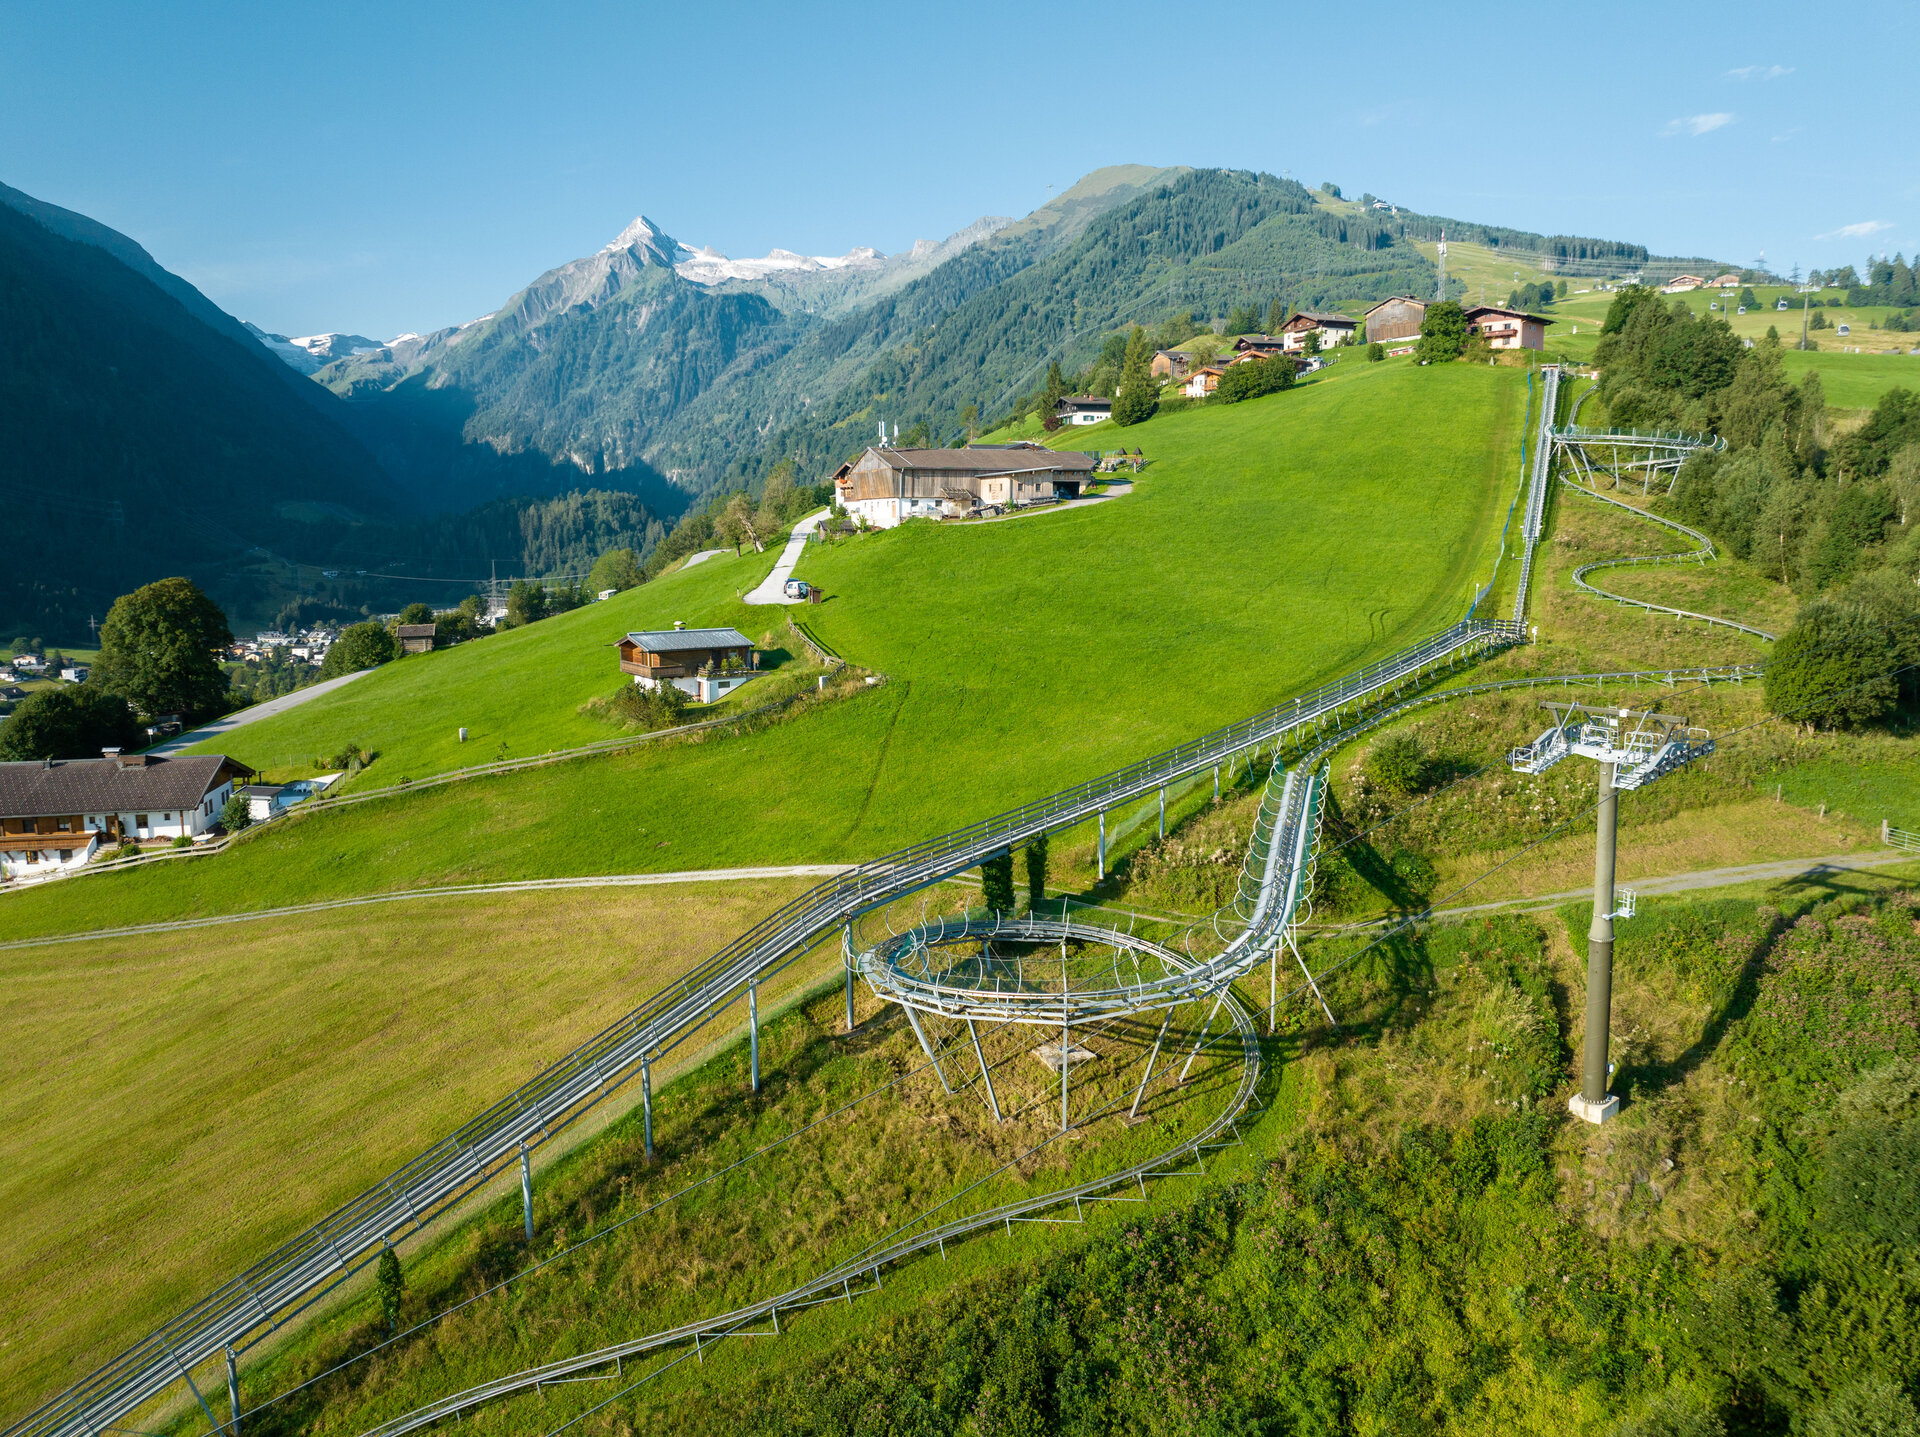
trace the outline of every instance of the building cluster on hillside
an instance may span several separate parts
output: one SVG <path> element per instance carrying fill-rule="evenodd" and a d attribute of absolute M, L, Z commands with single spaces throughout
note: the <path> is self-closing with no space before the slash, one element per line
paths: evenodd
<path fill-rule="evenodd" d="M 236 641 L 229 650 L 230 657 L 246 662 L 266 662 L 273 650 L 283 650 L 291 661 L 308 663 L 317 667 L 323 662 L 328 649 L 339 637 L 339 629 L 323 626 L 317 626 L 291 633 L 275 630 L 257 632 L 251 640 Z"/>

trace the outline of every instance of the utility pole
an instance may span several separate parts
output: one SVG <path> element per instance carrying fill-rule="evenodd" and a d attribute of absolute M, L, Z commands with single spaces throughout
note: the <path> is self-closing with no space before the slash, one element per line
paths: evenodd
<path fill-rule="evenodd" d="M 1570 1111 L 1597 1126 L 1618 1115 L 1619 1098 L 1607 1092 L 1611 1069 L 1608 1059 L 1614 919 L 1634 916 L 1635 895 L 1629 890 L 1615 890 L 1618 795 L 1620 789 L 1637 789 L 1715 749 L 1705 730 L 1689 726 L 1685 718 L 1626 708 L 1605 708 L 1549 701 L 1541 706 L 1555 714 L 1557 722 L 1535 741 L 1508 754 L 1512 770 L 1535 775 L 1576 754 L 1597 761 L 1596 846 L 1593 911 L 1588 938 L 1587 999 L 1581 1090 L 1569 1100 Z"/>

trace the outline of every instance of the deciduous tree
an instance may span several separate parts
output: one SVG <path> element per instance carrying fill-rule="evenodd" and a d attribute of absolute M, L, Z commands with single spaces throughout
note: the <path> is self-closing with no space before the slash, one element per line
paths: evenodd
<path fill-rule="evenodd" d="M 178 713 L 191 720 L 223 711 L 229 685 L 221 660 L 234 639 L 224 613 L 187 578 L 167 578 L 145 586 L 116 600 L 100 630 L 100 651 L 90 681 L 130 702 L 141 714 Z"/>
<path fill-rule="evenodd" d="M 10 718 L 0 726 L 0 760 L 27 761 L 100 757 L 102 747 L 138 748 L 144 744 L 145 734 L 125 699 L 92 683 L 39 690 L 20 701 Z"/>
<path fill-rule="evenodd" d="M 321 668 L 321 678 L 326 679 L 374 667 L 398 658 L 399 643 L 383 625 L 369 621 L 348 627 L 329 648 Z"/>
<path fill-rule="evenodd" d="M 1443 362 L 1457 358 L 1465 347 L 1468 326 L 1461 306 L 1453 301 L 1440 301 L 1428 305 L 1424 313 L 1416 356 L 1424 362 Z"/>

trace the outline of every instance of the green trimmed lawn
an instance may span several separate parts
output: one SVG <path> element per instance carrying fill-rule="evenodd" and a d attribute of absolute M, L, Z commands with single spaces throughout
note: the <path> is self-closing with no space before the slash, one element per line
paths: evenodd
<path fill-rule="evenodd" d="M 1526 379 L 1519 369 L 1341 363 L 1322 382 L 1236 406 L 1192 408 L 1125 431 L 1151 461 L 1130 495 L 1096 506 L 974 526 L 915 524 L 807 553 L 799 571 L 830 595 L 804 614 L 830 645 L 889 681 L 755 732 L 568 763 L 391 799 L 284 824 L 205 862 L 86 879 L 83 903 L 63 884 L 10 897 L 4 909 L 11 932 L 60 931 L 442 882 L 867 858 L 1089 778 L 1272 704 L 1456 619 L 1490 567 L 1516 478 Z M 367 781 L 489 756 L 499 740 L 516 756 L 608 731 L 575 713 L 583 698 L 618 686 L 610 643 L 629 627 L 736 623 L 756 638 L 784 620 L 782 611 L 741 606 L 734 594 L 772 563 L 771 553 L 752 564 L 720 558 L 580 612 L 382 671 L 286 716 L 234 734 L 227 747 L 252 763 L 292 751 L 282 725 L 299 724 L 312 753 L 356 742 L 382 750 Z M 453 733 L 463 722 L 476 732 L 462 754 Z"/>

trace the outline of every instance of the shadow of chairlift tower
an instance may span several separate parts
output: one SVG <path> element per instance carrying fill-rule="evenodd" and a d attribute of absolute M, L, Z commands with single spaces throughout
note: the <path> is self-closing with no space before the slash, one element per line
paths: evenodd
<path fill-rule="evenodd" d="M 1592 759 L 1598 764 L 1594 898 L 1588 941 L 1586 1027 L 1581 1091 L 1569 1100 L 1570 1111 L 1587 1122 L 1602 1125 L 1618 1113 L 1619 1098 L 1606 1092 L 1612 1069 L 1608 1061 L 1613 920 L 1634 916 L 1635 894 L 1615 888 L 1618 790 L 1636 790 L 1715 750 L 1709 734 L 1680 717 L 1630 709 L 1547 701 L 1542 706 L 1555 714 L 1557 722 L 1533 742 L 1509 752 L 1510 767 L 1518 773 L 1537 774 L 1574 755 Z"/>

